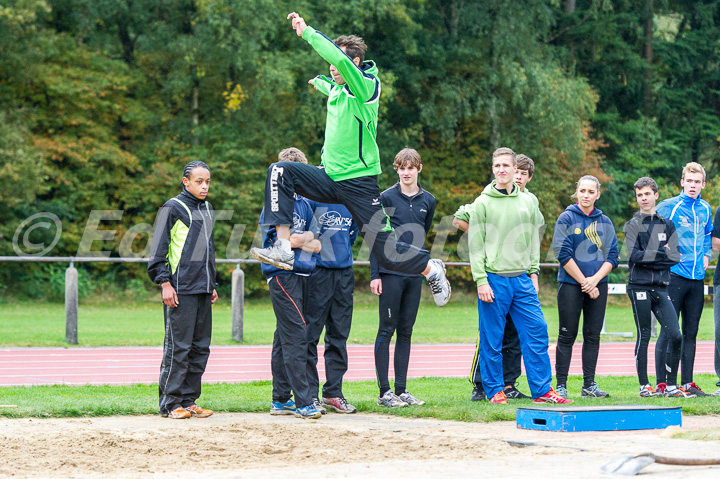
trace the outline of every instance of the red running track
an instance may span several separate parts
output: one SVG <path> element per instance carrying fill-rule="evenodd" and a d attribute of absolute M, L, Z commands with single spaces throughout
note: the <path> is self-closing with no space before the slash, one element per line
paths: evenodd
<path fill-rule="evenodd" d="M 140 383 L 157 383 L 163 349 L 155 347 L 128 348 L 13 348 L 0 350 L 0 386 L 19 386 L 61 384 L 70 385 L 98 384 L 121 385 Z M 270 360 L 271 346 L 218 346 L 212 348 L 208 365 L 203 380 L 208 383 L 229 382 L 243 382 L 271 379 Z M 412 378 L 436 376 L 451 377 L 468 377 L 475 348 L 472 344 L 425 345 L 413 345 L 408 376 Z M 597 375 L 635 376 L 633 342 L 622 343 L 602 343 L 597 370 Z M 348 345 L 349 365 L 345 380 L 375 380 L 373 345 Z M 714 373 L 714 341 L 698 342 L 695 369 L 696 373 Z M 581 375 L 581 344 L 575 344 L 570 374 Z M 649 347 L 649 373 L 653 373 L 654 342 Z M 555 344 L 550 345 L 550 356 L 554 371 Z M 321 380 L 324 381 L 324 366 L 321 359 L 319 365 Z M 324 350 L 320 346 L 319 355 Z M 391 361 L 391 379 L 393 374 Z"/>

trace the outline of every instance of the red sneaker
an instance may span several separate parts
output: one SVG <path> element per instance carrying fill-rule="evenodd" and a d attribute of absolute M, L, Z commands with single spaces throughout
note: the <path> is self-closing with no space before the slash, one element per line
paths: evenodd
<path fill-rule="evenodd" d="M 533 402 L 538 403 L 568 404 L 573 403 L 573 400 L 561 397 L 552 387 L 546 394 L 535 399 Z"/>
<path fill-rule="evenodd" d="M 491 398 L 489 402 L 493 404 L 508 404 L 507 397 L 504 392 L 505 391 L 501 391 L 497 393 Z"/>
<path fill-rule="evenodd" d="M 656 390 L 659 396 L 660 395 L 664 395 L 666 391 L 667 387 L 667 384 L 665 383 L 658 383 L 657 386 Z"/>

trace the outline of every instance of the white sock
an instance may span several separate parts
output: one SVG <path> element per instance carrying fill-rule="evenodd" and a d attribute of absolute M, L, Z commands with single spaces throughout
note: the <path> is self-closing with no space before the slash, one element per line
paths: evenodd
<path fill-rule="evenodd" d="M 282 239 L 280 238 L 276 241 L 280 243 L 280 247 L 286 252 L 291 252 L 291 244 L 289 240 L 287 239 Z"/>
<path fill-rule="evenodd" d="M 668 391 L 672 391 L 678 388 L 677 387 L 676 385 L 673 386 L 667 386 L 666 390 Z"/>
<path fill-rule="evenodd" d="M 429 262 L 428 265 L 430 269 L 429 273 L 425 275 L 425 279 L 430 279 L 436 277 L 440 272 L 440 268 L 437 264 L 437 263 L 433 261 L 434 262 Z"/>

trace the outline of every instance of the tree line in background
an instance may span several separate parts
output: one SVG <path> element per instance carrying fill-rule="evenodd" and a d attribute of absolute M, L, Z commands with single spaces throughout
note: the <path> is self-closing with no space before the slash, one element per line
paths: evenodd
<path fill-rule="evenodd" d="M 308 79 L 328 72 L 328 66 L 290 27 L 286 14 L 298 10 L 312 26 L 331 36 L 361 34 L 369 46 L 367 57 L 377 62 L 383 86 L 378 134 L 384 171 L 379 184 L 386 188 L 397 180 L 391 166 L 395 152 L 408 145 L 417 149 L 425 161 L 420 183 L 438 198 L 436 221 L 476 198 L 490 179 L 490 154 L 498 146 L 508 146 L 535 159 L 537 171 L 529 187 L 537 195 L 548 225 L 553 225 L 582 174 L 596 174 L 606 189 L 598 205 L 620 227 L 634 212 L 632 184 L 640 176 L 651 175 L 660 183 L 662 197 L 677 193 L 682 165 L 698 160 L 708 170 L 708 186 L 703 196 L 715 207 L 720 203 L 720 149 L 720 0 L 527 0 L 518 3 L 499 0 L 297 0 L 6 0 L 0 8 L 0 204 L 0 255 L 15 255 L 11 242 L 18 224 L 37 212 L 51 212 L 63 220 L 63 234 L 51 255 L 75 255 L 91 210 L 124 210 L 121 220 L 106 222 L 101 228 L 116 230 L 115 239 L 99 244 L 93 249 L 118 251 L 120 239 L 134 224 L 153 223 L 158 206 L 179 192 L 182 168 L 189 160 L 204 160 L 212 169 L 211 201 L 217 210 L 234 210 L 233 219 L 216 223 L 219 256 L 233 240 L 241 253 L 249 249 L 261 210 L 265 171 L 282 147 L 299 146 L 317 164 L 324 137 L 325 97 L 306 84 Z M 58 272 L 51 265 L 5 264 L 0 269 L 0 288 L 38 295 L 37 281 Z M 85 270 L 95 283 L 116 287 L 148 285 L 143 266 L 94 265 Z M 470 272 L 455 268 L 450 272 L 454 285 L 471 287 Z M 247 289 L 251 293 L 264 288 L 257 268 L 250 268 Z M 455 253 L 459 235 L 451 235 L 446 250 Z M 148 237 L 140 235 L 132 248 L 141 252 Z M 218 268 L 226 285 L 232 266 Z M 38 229 L 32 241 L 50 242 Z M 248 224 L 243 235 L 233 226 Z"/>

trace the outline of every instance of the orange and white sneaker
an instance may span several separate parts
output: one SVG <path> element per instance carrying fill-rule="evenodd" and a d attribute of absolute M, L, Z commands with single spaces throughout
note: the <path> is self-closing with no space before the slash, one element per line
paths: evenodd
<path fill-rule="evenodd" d="M 178 406 L 168 414 L 161 414 L 162 417 L 166 417 L 172 419 L 186 419 L 191 417 L 191 412 L 179 406 Z"/>
<path fill-rule="evenodd" d="M 564 404 L 568 404 L 573 403 L 573 400 L 565 398 L 561 396 L 551 387 L 550 391 L 549 391 L 544 395 L 534 399 L 533 403 L 543 403 Z"/>
<path fill-rule="evenodd" d="M 508 404 L 507 397 L 505 393 L 501 390 L 492 397 L 489 402 L 493 404 Z"/>
<path fill-rule="evenodd" d="M 204 418 L 213 415 L 213 411 L 209 409 L 205 409 L 200 407 L 194 404 L 185 408 L 192 416 L 200 418 Z"/>

